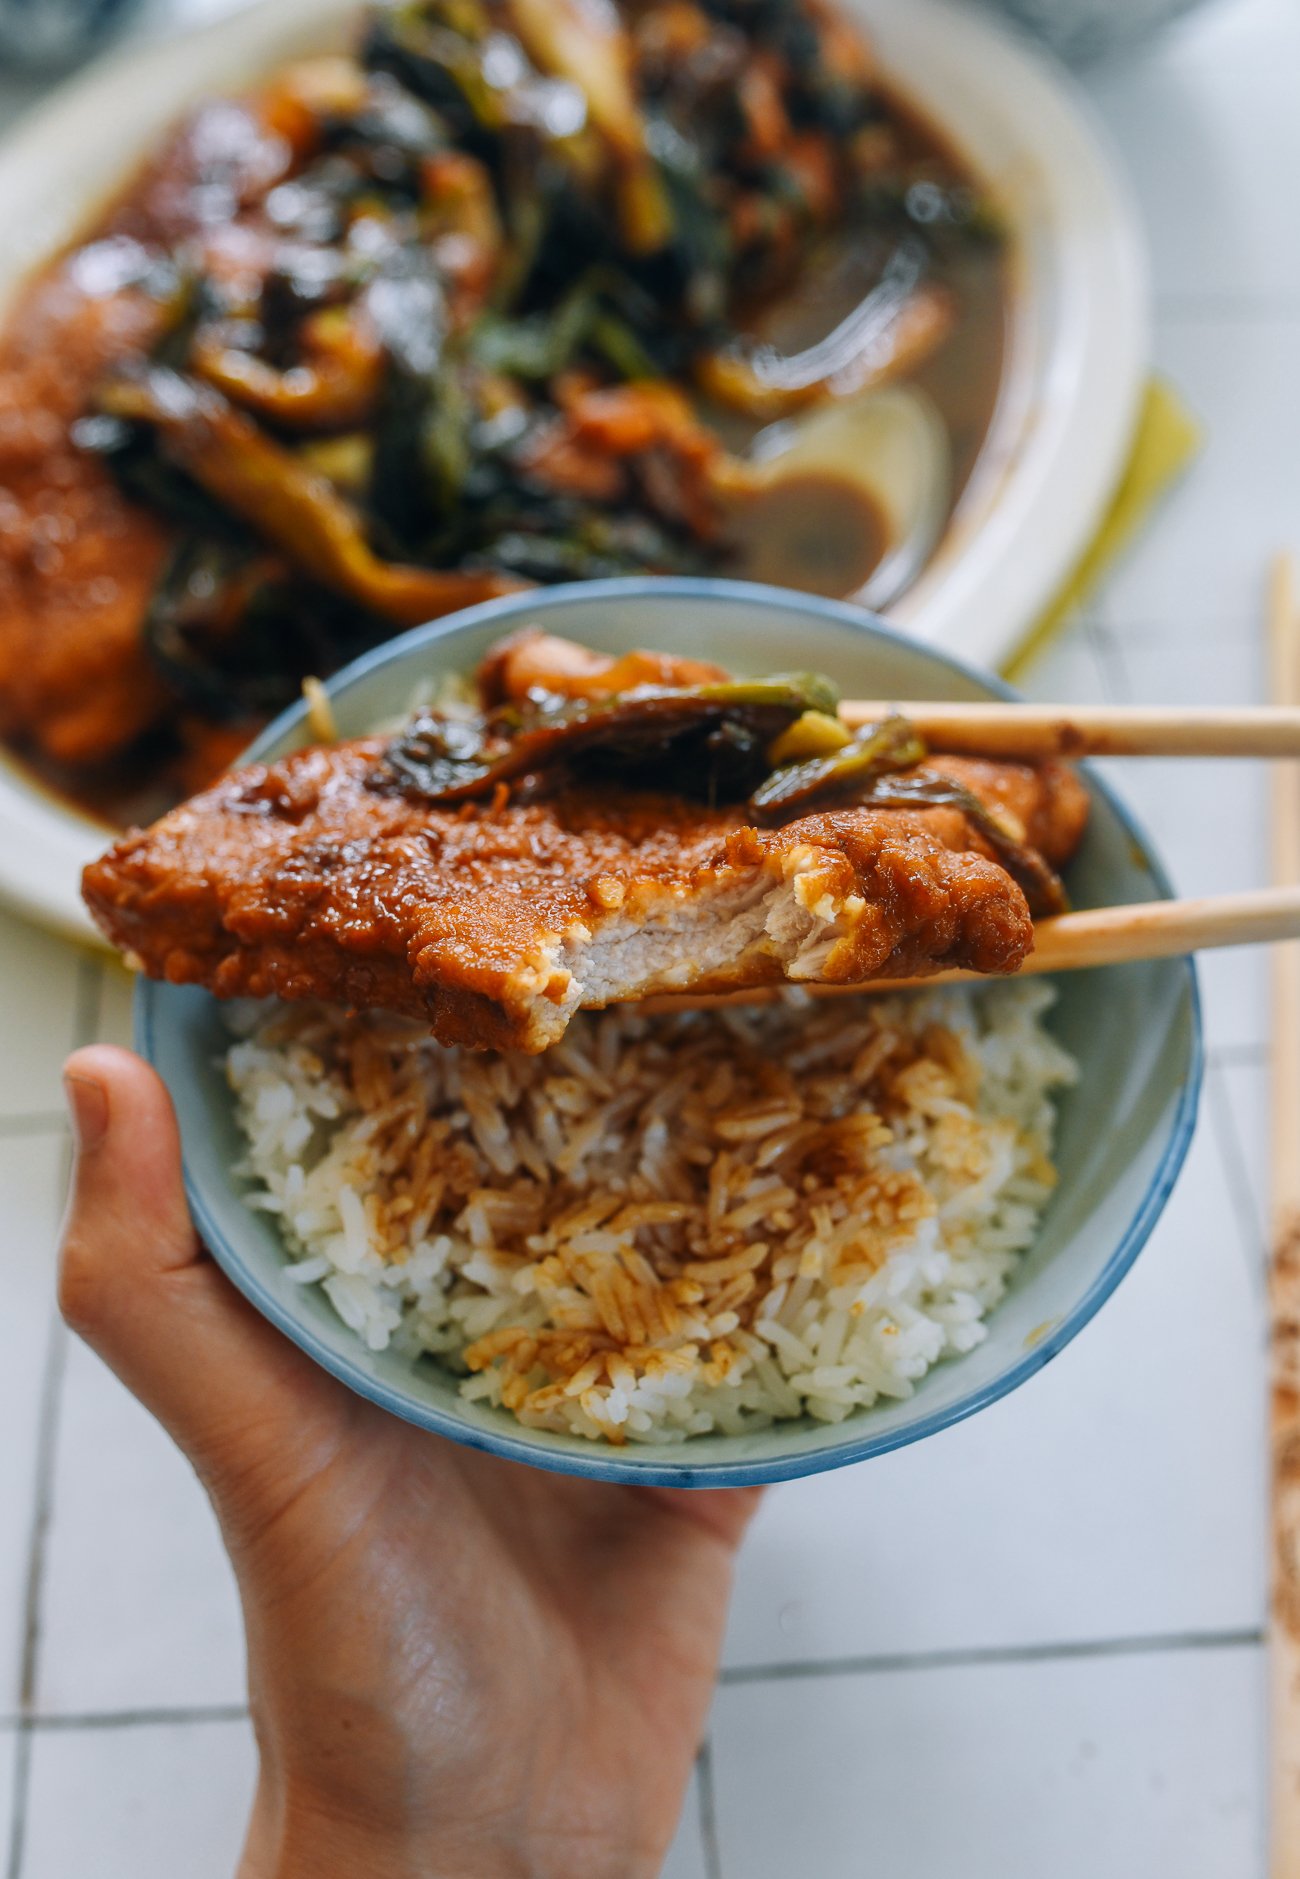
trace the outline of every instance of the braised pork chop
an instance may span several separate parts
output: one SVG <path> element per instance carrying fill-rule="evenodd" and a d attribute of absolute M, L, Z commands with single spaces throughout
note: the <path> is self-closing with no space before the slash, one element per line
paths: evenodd
<path fill-rule="evenodd" d="M 372 738 L 305 752 L 227 777 L 144 832 L 130 833 L 85 872 L 84 896 L 103 930 L 151 976 L 206 986 L 216 994 L 320 998 L 417 1016 L 445 1043 L 538 1052 L 560 1036 L 573 1012 L 668 990 L 724 990 L 775 982 L 845 982 L 960 967 L 987 973 L 1015 972 L 1032 946 L 1032 918 L 1025 894 L 960 808 L 847 806 L 801 815 L 774 829 L 755 826 L 742 805 L 710 807 L 648 792 L 564 784 L 534 800 L 514 800 L 499 786 L 491 799 L 437 807 L 373 787 L 385 741 Z M 1086 820 L 1086 792 L 1068 769 L 946 759 L 925 766 L 960 783 L 1004 821 L 1011 816 L 1051 862 L 1069 857 Z"/>

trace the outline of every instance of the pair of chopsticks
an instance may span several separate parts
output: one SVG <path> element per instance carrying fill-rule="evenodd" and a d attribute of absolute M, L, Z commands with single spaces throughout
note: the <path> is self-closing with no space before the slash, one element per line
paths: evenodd
<path fill-rule="evenodd" d="M 1288 941 L 1300 937 L 1300 875 L 1295 884 L 1228 895 L 1142 903 L 1089 910 L 1040 920 L 1034 927 L 1034 948 L 1014 976 L 1020 977 L 1186 955 L 1192 952 L 1233 946 Z M 781 999 L 790 986 L 784 983 L 731 993 L 657 994 L 640 1001 L 639 1009 L 650 1015 L 705 1009 L 761 1005 Z M 918 978 L 898 977 L 840 984 L 810 983 L 802 988 L 820 999 L 991 981 L 987 974 L 949 969 Z M 1300 1252 L 1297 1248 L 1297 1283 L 1300 1287 Z M 1300 1332 L 1298 1328 L 1298 1362 L 1300 1366 Z"/>
<path fill-rule="evenodd" d="M 1271 1151 L 1273 1250 L 1270 1293 L 1273 1370 L 1271 1418 L 1273 1568 L 1270 1666 L 1272 1682 L 1272 1871 L 1275 1879 L 1300 1879 L 1300 939 L 1275 949 L 1272 959 L 1272 1147 Z M 1270 691 L 1276 706 L 1300 706 L 1300 606 L 1292 563 L 1282 557 L 1274 569 L 1269 608 Z M 1300 762 L 1279 765 L 1272 775 L 1272 879 L 1280 884 L 1300 882 Z"/>
<path fill-rule="evenodd" d="M 1274 627 L 1275 663 L 1284 667 L 1269 706 L 1237 708 L 1061 706 L 995 702 L 957 705 L 917 701 L 896 706 L 934 749 L 954 754 L 1028 760 L 1105 756 L 1234 757 L 1300 760 L 1300 679 L 1294 671 L 1295 608 L 1288 565 L 1275 578 L 1274 611 L 1292 623 L 1289 635 Z M 1034 950 L 1021 970 L 1032 974 L 1172 956 L 1218 947 L 1290 941 L 1300 936 L 1300 861 L 1283 860 L 1274 868 L 1274 887 L 1249 893 L 1092 910 L 1042 921 L 1036 926 Z M 890 708 L 877 702 L 850 701 L 841 710 L 850 727 L 875 721 Z M 1295 761 L 1283 761 L 1274 773 L 1275 802 L 1295 803 Z M 1289 825 L 1282 845 L 1300 855 L 1300 826 Z M 975 974 L 943 974 L 944 979 L 977 978 Z M 1300 1021 L 1300 1002 L 1291 1014 Z"/>
<path fill-rule="evenodd" d="M 1300 758 L 1300 703 L 1240 708 L 1065 706 L 997 701 L 966 703 L 855 701 L 842 702 L 839 715 L 851 730 L 876 722 L 894 712 L 906 717 L 934 750 L 952 754 L 1028 761 L 1114 756 Z"/>
<path fill-rule="evenodd" d="M 996 701 L 964 704 L 851 700 L 841 703 L 840 716 L 850 729 L 876 722 L 896 711 L 909 719 L 934 750 L 966 756 L 1026 760 L 1099 756 L 1236 757 L 1283 759 L 1275 774 L 1279 788 L 1300 759 L 1300 687 L 1266 707 L 1210 708 L 1063 706 Z M 1030 975 L 1183 955 L 1200 950 L 1300 939 L 1300 868 L 1280 869 L 1271 888 L 1231 895 L 1143 903 L 1083 911 L 1041 920 L 1035 925 L 1034 948 L 1019 972 Z M 783 996 L 784 986 L 733 993 L 657 995 L 642 1002 L 646 1012 L 666 1012 L 766 1003 Z M 977 981 L 982 975 L 951 970 L 915 980 L 897 979 L 805 987 L 819 997 Z"/>

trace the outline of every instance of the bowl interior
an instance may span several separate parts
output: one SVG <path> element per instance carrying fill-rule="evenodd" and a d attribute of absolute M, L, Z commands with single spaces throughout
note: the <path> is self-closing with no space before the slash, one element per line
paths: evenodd
<path fill-rule="evenodd" d="M 804 1474 L 888 1450 L 949 1424 L 1014 1387 L 1061 1349 L 1104 1300 L 1135 1257 L 1166 1200 L 1190 1138 L 1200 1080 L 1199 1019 L 1193 966 L 1175 959 L 1062 975 L 1050 1028 L 1081 1063 L 1081 1080 L 1060 1100 L 1056 1157 L 1061 1177 L 1040 1233 L 977 1351 L 931 1370 L 908 1401 L 866 1411 L 835 1427 L 802 1421 L 743 1436 L 698 1437 L 685 1444 L 633 1444 L 619 1452 L 570 1436 L 524 1430 L 504 1411 L 460 1401 L 454 1379 L 432 1362 L 367 1351 L 339 1321 L 322 1293 L 287 1281 L 279 1236 L 267 1216 L 246 1210 L 230 1170 L 242 1151 L 219 1061 L 226 1042 L 220 1005 L 201 990 L 141 981 L 136 1008 L 140 1046 L 170 1086 L 180 1115 L 189 1191 L 202 1233 L 227 1272 L 260 1309 L 328 1368 L 388 1409 L 468 1443 L 560 1470 L 623 1479 L 718 1485 Z M 591 583 L 502 601 L 406 636 L 341 674 L 329 687 L 342 735 L 358 735 L 404 713 L 424 685 L 471 666 L 494 638 L 530 618 L 610 652 L 637 645 L 709 657 L 743 675 L 796 667 L 824 671 L 852 695 L 972 699 L 991 694 L 996 684 L 873 623 L 855 609 L 726 582 Z M 1147 900 L 1169 892 L 1158 862 L 1115 799 L 1092 780 L 1094 807 L 1088 837 L 1069 875 L 1072 894 L 1081 906 Z M 251 754 L 272 758 L 309 741 L 301 708 L 294 708 L 264 732 Z"/>

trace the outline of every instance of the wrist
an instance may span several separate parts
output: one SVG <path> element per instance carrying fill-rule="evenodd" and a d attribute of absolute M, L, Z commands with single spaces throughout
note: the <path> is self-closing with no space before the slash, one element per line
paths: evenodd
<path fill-rule="evenodd" d="M 487 1879 L 524 1879 L 527 1867 L 504 1855 L 499 1847 L 453 1848 L 451 1835 L 430 1824 L 423 1828 L 380 1825 L 357 1819 L 313 1796 L 286 1793 L 262 1779 L 258 1785 L 237 1879 L 361 1879 Z"/>
<path fill-rule="evenodd" d="M 237 1879 L 346 1879 L 364 1873 L 368 1879 L 430 1879 L 435 1869 L 422 1859 L 405 1834 L 344 1818 L 336 1818 L 320 1806 L 271 1787 L 265 1780 L 259 1782 Z"/>

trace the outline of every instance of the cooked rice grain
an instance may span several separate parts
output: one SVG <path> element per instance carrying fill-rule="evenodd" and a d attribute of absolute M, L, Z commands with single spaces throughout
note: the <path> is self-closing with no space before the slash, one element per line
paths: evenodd
<path fill-rule="evenodd" d="M 1052 1089 L 1072 1081 L 1076 1068 L 1042 1024 L 1053 993 L 1041 980 L 820 1004 L 796 993 L 777 1007 L 647 1019 L 630 1007 L 575 1019 L 562 1041 L 542 1057 L 476 1055 L 437 1045 L 416 1025 L 381 1014 L 347 1015 L 325 1006 L 247 1007 L 234 1013 L 227 1068 L 247 1149 L 248 1202 L 277 1216 L 296 1282 L 321 1285 L 341 1319 L 371 1348 L 429 1354 L 458 1374 L 462 1396 L 503 1406 L 525 1424 L 618 1443 L 740 1432 L 801 1415 L 836 1423 L 882 1399 L 905 1399 L 932 1364 L 975 1348 L 1051 1191 Z"/>

